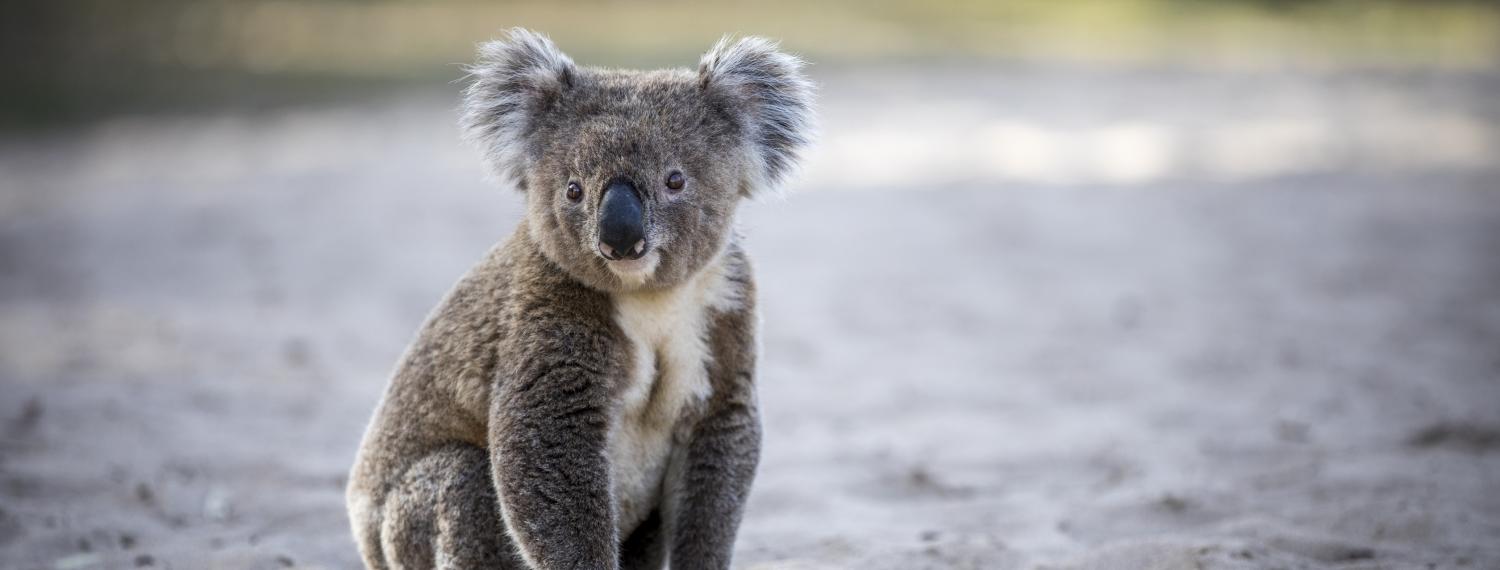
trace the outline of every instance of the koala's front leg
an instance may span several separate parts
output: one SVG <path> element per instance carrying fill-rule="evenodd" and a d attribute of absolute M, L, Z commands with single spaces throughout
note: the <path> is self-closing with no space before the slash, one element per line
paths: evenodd
<path fill-rule="evenodd" d="M 609 470 L 604 452 L 608 427 L 608 388 L 600 373 L 591 366 L 566 359 L 545 360 L 530 357 L 513 376 L 500 382 L 496 388 L 491 421 L 490 443 L 493 471 L 505 525 L 525 561 L 535 569 L 614 569 L 618 567 L 616 517 L 611 498 Z"/>
<path fill-rule="evenodd" d="M 702 416 L 673 464 L 671 503 L 668 507 L 671 538 L 671 564 L 673 568 L 726 569 L 730 567 L 735 538 L 759 459 L 761 432 L 754 386 L 754 340 L 753 319 L 746 308 L 744 313 L 719 316 L 711 334 L 714 358 L 710 370 L 714 391 Z"/>
<path fill-rule="evenodd" d="M 760 426 L 752 395 L 742 394 L 718 405 L 699 424 L 681 465 L 673 515 L 671 562 L 674 568 L 726 569 L 730 567 L 734 541 L 759 458 Z"/>

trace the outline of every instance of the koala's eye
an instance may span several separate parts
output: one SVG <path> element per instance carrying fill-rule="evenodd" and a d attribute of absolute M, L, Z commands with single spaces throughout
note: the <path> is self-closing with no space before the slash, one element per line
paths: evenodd
<path fill-rule="evenodd" d="M 673 191 L 680 191 L 685 186 L 685 177 L 681 172 L 673 171 L 667 176 L 665 183 L 668 188 Z"/>
<path fill-rule="evenodd" d="M 583 194 L 581 186 L 576 182 L 569 182 L 566 192 L 566 196 L 570 201 L 577 202 L 581 199 Z"/>

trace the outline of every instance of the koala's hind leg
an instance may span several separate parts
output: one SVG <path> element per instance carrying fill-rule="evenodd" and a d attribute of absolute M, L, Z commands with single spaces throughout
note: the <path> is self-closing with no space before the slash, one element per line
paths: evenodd
<path fill-rule="evenodd" d="M 505 529 L 492 481 L 487 453 L 479 447 L 456 445 L 429 454 L 408 469 L 398 484 L 387 496 L 381 509 L 380 538 L 380 554 L 386 567 L 393 569 L 470 568 L 525 569 L 525 564 L 516 556 Z"/>

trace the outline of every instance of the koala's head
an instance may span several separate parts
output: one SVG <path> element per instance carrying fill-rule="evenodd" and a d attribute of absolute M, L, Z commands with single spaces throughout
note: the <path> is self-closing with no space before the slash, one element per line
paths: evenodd
<path fill-rule="evenodd" d="M 481 147 L 491 173 L 515 183 L 526 194 L 528 231 L 547 257 L 585 284 L 607 291 L 670 287 L 691 276 L 721 253 L 732 234 L 734 214 L 740 199 L 775 190 L 789 175 L 812 134 L 812 86 L 801 73 L 801 62 L 763 39 L 722 40 L 703 56 L 699 68 L 640 72 L 578 67 L 543 36 L 516 28 L 503 39 L 482 45 L 466 95 L 462 123 L 468 137 Z"/>

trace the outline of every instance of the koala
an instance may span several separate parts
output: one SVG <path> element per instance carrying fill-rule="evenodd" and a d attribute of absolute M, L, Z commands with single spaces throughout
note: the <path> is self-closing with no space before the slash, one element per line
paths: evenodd
<path fill-rule="evenodd" d="M 543 36 L 518 28 L 481 47 L 465 93 L 461 123 L 494 177 L 513 183 L 523 193 L 527 212 L 512 234 L 462 277 L 425 323 L 402 358 L 365 434 L 347 488 L 348 513 L 363 562 L 371 569 L 468 568 L 603 569 L 630 568 L 726 569 L 759 457 L 760 430 L 754 381 L 757 351 L 754 279 L 734 221 L 740 201 L 780 188 L 813 138 L 813 89 L 798 60 L 764 39 L 722 40 L 702 57 L 698 70 L 626 71 L 579 67 Z"/>

